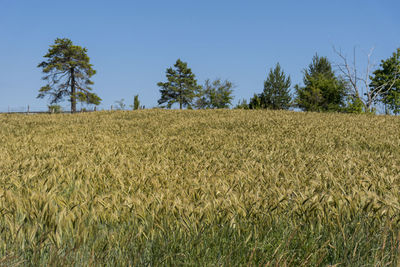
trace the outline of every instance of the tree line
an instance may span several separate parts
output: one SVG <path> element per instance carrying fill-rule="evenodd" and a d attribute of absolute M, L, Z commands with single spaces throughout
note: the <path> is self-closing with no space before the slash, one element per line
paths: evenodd
<path fill-rule="evenodd" d="M 382 60 L 379 66 L 371 73 L 372 67 L 370 60 L 372 52 L 368 55 L 368 63 L 364 76 L 360 76 L 355 59 L 351 63 L 341 51 L 334 50 L 342 62 L 336 66 L 336 72 L 327 57 L 322 57 L 317 54 L 313 57 L 311 63 L 303 71 L 303 85 L 296 84 L 291 91 L 291 79 L 278 63 L 268 71 L 262 92 L 254 94 L 248 101 L 244 99 L 239 101 L 235 108 L 248 109 L 260 109 L 285 110 L 296 108 L 306 111 L 327 112 L 372 113 L 376 111 L 375 106 L 379 103 L 384 105 L 386 111 L 396 114 L 400 113 L 400 47 L 389 58 Z M 50 104 L 54 105 L 66 98 L 71 102 L 71 113 L 77 112 L 76 107 L 78 102 L 93 105 L 99 105 L 102 100 L 98 95 L 92 92 L 93 81 L 89 80 L 96 73 L 85 48 L 73 44 L 71 40 L 64 38 L 57 38 L 44 56 L 45 60 L 38 65 L 44 74 L 43 79 L 47 84 L 40 88 L 38 98 L 49 97 Z M 178 59 L 174 65 L 166 69 L 166 81 L 157 83 L 161 96 L 158 102 L 160 108 L 171 108 L 176 104 L 181 109 L 211 109 L 228 108 L 232 106 L 234 85 L 231 81 L 219 79 L 212 80 L 208 79 L 203 84 L 199 84 L 195 75 L 185 62 Z M 145 108 L 140 103 L 138 95 L 135 95 L 133 109 Z M 125 105 L 122 100 L 117 103 L 123 109 Z"/>

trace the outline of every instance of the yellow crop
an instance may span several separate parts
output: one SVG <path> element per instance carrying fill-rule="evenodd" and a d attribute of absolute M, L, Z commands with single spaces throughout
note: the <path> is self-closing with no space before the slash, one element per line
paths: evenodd
<path fill-rule="evenodd" d="M 400 218 L 400 119 L 395 116 L 381 116 L 305 113 L 278 111 L 220 110 L 188 111 L 141 110 L 137 111 L 101 112 L 87 114 L 21 115 L 0 115 L 0 251 L 4 258 L 12 257 L 12 252 L 7 246 L 11 243 L 32 251 L 32 258 L 43 257 L 43 247 L 50 246 L 55 249 L 66 247 L 66 242 L 79 246 L 107 229 L 92 228 L 93 225 L 116 225 L 134 221 L 138 224 L 133 240 L 150 239 L 163 231 L 167 221 L 189 231 L 201 231 L 202 224 L 211 224 L 220 221 L 235 229 L 240 218 L 256 221 L 262 218 L 271 222 L 276 218 L 285 218 L 296 226 L 311 222 L 316 228 L 339 224 L 362 213 L 384 224 L 398 226 Z M 119 240 L 123 232 L 107 232 L 108 241 Z M 152 222 L 151 231 L 146 228 Z"/>

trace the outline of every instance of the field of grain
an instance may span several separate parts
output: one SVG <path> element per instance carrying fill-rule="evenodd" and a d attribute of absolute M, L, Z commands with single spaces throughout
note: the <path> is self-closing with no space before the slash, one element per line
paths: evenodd
<path fill-rule="evenodd" d="M 140 111 L 99 112 L 86 114 L 18 115 L 0 114 L 0 265 L 9 266 L 66 265 L 71 266 L 98 265 L 119 266 L 200 265 L 325 266 L 330 264 L 366 266 L 397 266 L 400 250 L 400 117 L 389 116 L 303 113 L 278 111 L 225 110 L 185 111 L 169 110 L 144 110 Z"/>

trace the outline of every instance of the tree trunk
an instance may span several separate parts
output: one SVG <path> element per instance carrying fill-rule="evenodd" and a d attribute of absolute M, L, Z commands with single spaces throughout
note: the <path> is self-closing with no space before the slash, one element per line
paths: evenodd
<path fill-rule="evenodd" d="M 71 68 L 71 113 L 76 113 L 76 94 L 75 81 L 74 70 L 75 69 Z"/>
<path fill-rule="evenodd" d="M 371 94 L 371 92 L 368 92 L 367 95 L 366 112 L 368 113 L 372 111 L 373 100 Z"/>
<path fill-rule="evenodd" d="M 183 91 L 182 93 L 182 88 L 180 88 L 179 99 L 180 110 L 181 108 L 182 110 L 182 95 Z"/>

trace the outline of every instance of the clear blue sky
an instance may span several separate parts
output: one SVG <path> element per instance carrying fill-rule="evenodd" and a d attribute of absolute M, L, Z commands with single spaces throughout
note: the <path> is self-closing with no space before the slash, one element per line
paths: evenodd
<path fill-rule="evenodd" d="M 147 107 L 155 107 L 160 96 L 156 83 L 165 80 L 165 70 L 179 58 L 188 63 L 201 84 L 207 78 L 217 78 L 228 79 L 236 84 L 234 102 L 261 92 L 267 71 L 278 62 L 292 79 L 292 84 L 302 83 L 302 71 L 310 62 L 315 52 L 334 61 L 339 61 L 332 49 L 333 45 L 351 55 L 354 45 L 358 48 L 360 61 L 363 52 L 375 47 L 373 59 L 377 62 L 390 56 L 400 44 L 400 0 L 324 0 L 240 1 L 210 0 L 192 1 L 188 0 L 152 1 L 105 1 L 73 0 L 65 1 L 35 0 L 0 0 L 0 111 L 5 111 L 9 105 L 14 108 L 23 106 L 44 107 L 48 104 L 47 99 L 36 99 L 38 89 L 43 85 L 41 71 L 36 67 L 49 47 L 57 37 L 68 37 L 76 44 L 86 47 L 96 70 L 94 89 L 103 100 L 103 107 L 107 107 L 124 97 L 127 104 L 131 104 L 134 95 L 138 93 L 142 103 Z M 62 106 L 69 106 L 66 101 Z"/>

